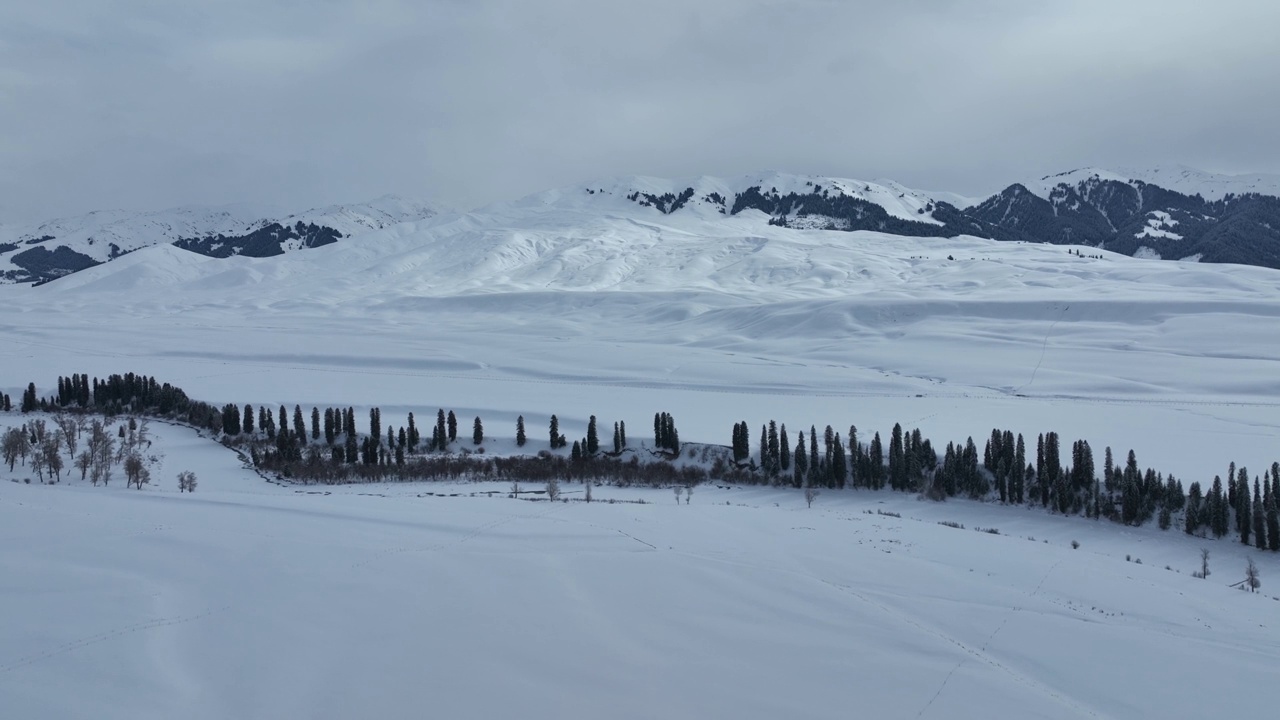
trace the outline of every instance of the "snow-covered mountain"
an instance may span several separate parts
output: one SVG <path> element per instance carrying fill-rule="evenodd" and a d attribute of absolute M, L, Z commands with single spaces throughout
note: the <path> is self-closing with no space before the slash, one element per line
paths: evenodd
<path fill-rule="evenodd" d="M 712 238 L 727 234 L 752 235 L 771 225 L 795 231 L 872 231 L 898 237 L 975 238 L 1088 246 L 1141 257 L 1246 264 L 1280 268 L 1280 176 L 1218 176 L 1181 167 L 1143 171 L 1083 169 L 1015 184 L 980 202 L 949 193 L 917 191 L 890 180 L 873 181 L 769 172 L 731 178 L 704 177 L 675 179 L 632 176 L 578 184 L 484 207 L 467 214 L 468 221 L 483 224 L 496 220 L 506 227 L 536 226 L 551 217 L 570 232 L 622 216 L 641 222 L 660 222 L 663 217 L 693 218 L 701 223 L 693 232 Z M 330 244 L 343 239 L 441 215 L 437 207 L 387 196 L 369 203 L 326 207 L 293 214 L 247 207 L 187 208 L 155 213 L 104 212 L 22 228 L 0 228 L 0 282 L 43 282 L 109 261 L 140 248 L 166 243 L 216 259 L 239 255 L 261 257 Z"/>
<path fill-rule="evenodd" d="M 103 211 L 26 226 L 0 226 L 0 280 L 11 282 L 42 282 L 112 260 L 136 250 L 159 244 L 176 244 L 189 250 L 214 257 L 235 255 L 268 256 L 306 247 L 314 247 L 402 222 L 432 217 L 441 211 L 436 206 L 392 196 L 385 196 L 366 203 L 330 206 L 295 212 L 250 205 L 210 207 L 187 207 L 155 212 Z"/>

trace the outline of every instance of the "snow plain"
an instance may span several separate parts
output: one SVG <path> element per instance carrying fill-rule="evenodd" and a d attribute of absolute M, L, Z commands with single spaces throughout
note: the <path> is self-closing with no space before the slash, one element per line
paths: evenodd
<path fill-rule="evenodd" d="M 647 504 L 552 504 L 470 494 L 503 486 L 342 487 L 332 493 L 266 484 L 224 449 L 183 429 L 160 427 L 163 469 L 147 491 L 1 483 L 0 704 L 13 717 L 499 717 L 846 717 L 1189 717 L 1231 708 L 1262 712 L 1280 700 L 1271 681 L 1280 660 L 1273 599 L 1228 589 L 1251 551 L 1238 545 L 970 502 L 933 504 L 891 494 L 827 493 L 809 510 L 792 491 L 701 488 L 679 509 L 668 491 L 598 488 L 596 495 Z M 812 424 L 886 434 L 894 422 L 921 429 L 937 445 L 1000 428 L 1089 440 L 1189 481 L 1209 481 L 1232 461 L 1259 469 L 1280 457 L 1280 273 L 1266 269 L 1071 255 L 1070 248 L 772 228 L 755 212 L 726 218 L 704 203 L 668 217 L 589 184 L 478 211 L 395 226 L 328 246 L 273 258 L 212 260 L 161 245 L 40 287 L 0 286 L 0 386 L 16 398 L 29 380 L 47 395 L 57 374 L 149 373 L 210 402 L 382 408 L 384 425 L 447 407 L 509 439 L 522 413 L 538 448 L 551 412 L 570 438 L 582 436 L 588 416 L 627 421 L 631 438 L 641 440 L 655 411 L 673 412 L 684 441 L 728 443 L 733 422 L 785 421 L 793 433 Z M 196 495 L 177 495 L 172 476 L 189 468 L 202 478 Z M 1215 556 L 1209 581 L 1190 578 L 1205 543 Z M 1266 591 L 1280 564 L 1258 554 Z"/>

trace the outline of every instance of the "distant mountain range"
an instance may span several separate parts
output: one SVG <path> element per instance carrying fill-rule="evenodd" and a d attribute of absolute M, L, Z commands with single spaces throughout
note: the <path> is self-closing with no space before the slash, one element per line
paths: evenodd
<path fill-rule="evenodd" d="M 1280 175 L 1225 176 L 1179 167 L 1144 170 L 1082 169 L 1012 185 L 986 199 L 969 199 L 951 193 L 916 191 L 894 182 L 767 173 L 727 180 L 707 177 L 685 180 L 630 177 L 563 188 L 476 210 L 471 214 L 563 211 L 610 214 L 622 209 L 655 215 L 696 214 L 707 220 L 752 220 L 794 230 L 871 231 L 901 236 L 950 238 L 964 235 L 997 240 L 1087 246 L 1138 257 L 1280 267 Z M 426 220 L 441 214 L 439 207 L 388 196 L 368 203 L 333 206 L 293 214 L 245 207 L 187 208 L 151 213 L 102 212 L 25 227 L 0 227 L 0 283 L 41 283 L 110 261 L 145 246 L 167 244 L 216 259 L 234 256 L 267 257 L 330 244 L 402 223 Z"/>

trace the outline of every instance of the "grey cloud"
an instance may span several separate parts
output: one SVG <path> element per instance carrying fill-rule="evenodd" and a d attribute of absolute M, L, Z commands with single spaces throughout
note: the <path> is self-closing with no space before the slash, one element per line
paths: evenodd
<path fill-rule="evenodd" d="M 768 168 L 869 178 L 888 176 L 918 187 L 981 194 L 1011 181 L 1086 165 L 1190 164 L 1218 171 L 1280 172 L 1280 150 L 1275 139 L 1280 100 L 1270 88 L 1280 71 L 1270 32 L 1280 25 L 1280 6 L 1266 2 L 950 2 L 787 2 L 716 0 L 697 2 L 290 2 L 282 1 L 206 3 L 65 0 L 0 8 L 0 219 L 80 212 L 103 207 L 154 208 L 180 204 L 252 201 L 293 206 L 362 199 L 387 192 L 476 203 L 601 176 L 732 174 Z"/>

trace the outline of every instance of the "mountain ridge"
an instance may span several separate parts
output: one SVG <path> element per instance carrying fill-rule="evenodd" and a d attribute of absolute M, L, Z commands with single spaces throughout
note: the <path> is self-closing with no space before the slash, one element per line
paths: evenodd
<path fill-rule="evenodd" d="M 677 215 L 713 222 L 733 218 L 795 230 L 871 231 L 901 237 L 976 238 L 1095 247 L 1137 257 L 1246 264 L 1280 269 L 1280 176 L 1223 176 L 1177 166 L 1137 171 L 1084 168 L 1012 185 L 979 201 L 945 192 L 919 191 L 888 179 L 866 180 L 768 171 L 725 178 L 709 176 L 670 179 L 645 176 L 616 177 L 570 185 L 480 207 L 464 215 L 482 222 L 489 216 L 508 218 L 510 226 L 539 225 L 548 213 L 571 215 L 588 226 L 598 217 L 644 222 Z M 439 206 L 386 196 L 366 203 L 327 206 L 290 214 L 251 206 L 191 207 L 148 213 L 100 212 L 18 228 L 0 228 L 0 282 L 41 284 L 155 244 L 168 244 L 213 258 L 264 257 L 324 246 L 398 225 L 449 214 Z M 1163 178 L 1177 190 L 1153 182 Z"/>

